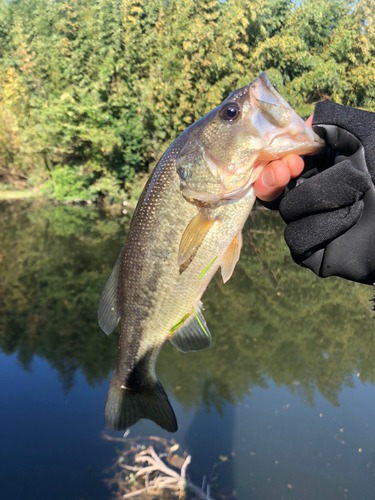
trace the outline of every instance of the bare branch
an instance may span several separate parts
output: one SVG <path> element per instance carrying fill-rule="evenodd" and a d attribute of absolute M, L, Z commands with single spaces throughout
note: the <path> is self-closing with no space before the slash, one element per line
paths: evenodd
<path fill-rule="evenodd" d="M 184 462 L 181 468 L 181 474 L 182 478 L 185 478 L 186 476 L 186 470 L 187 466 L 191 463 L 191 455 L 189 455 Z"/>
<path fill-rule="evenodd" d="M 129 470 L 135 473 L 132 480 L 124 477 L 125 472 L 119 474 L 118 478 L 115 477 L 114 481 L 119 487 L 123 499 L 134 497 L 140 495 L 145 492 L 149 493 L 160 492 L 163 490 L 169 490 L 174 491 L 177 496 L 185 492 L 186 488 L 191 488 L 200 500 L 211 500 L 208 492 L 206 493 L 186 479 L 187 466 L 191 463 L 191 455 L 187 456 L 180 467 L 180 473 L 169 467 L 164 460 L 170 460 L 172 454 L 178 450 L 180 445 L 173 441 L 171 446 L 166 439 L 153 437 L 147 438 L 136 437 L 131 439 L 121 438 L 113 438 L 107 435 L 102 436 L 107 440 L 125 442 L 131 445 L 130 449 L 124 451 L 115 464 L 123 470 Z M 164 446 L 165 450 L 157 454 L 152 444 L 146 449 L 141 450 L 139 444 L 134 448 L 131 444 L 142 440 L 144 444 L 147 440 L 156 442 Z M 143 462 L 144 466 L 139 466 L 130 465 L 131 455 L 134 462 L 139 464 Z M 136 486 L 142 486 L 143 480 L 145 487 L 135 490 Z M 185 454 L 179 457 L 179 463 L 181 463 Z M 127 463 L 123 463 L 126 459 Z"/>

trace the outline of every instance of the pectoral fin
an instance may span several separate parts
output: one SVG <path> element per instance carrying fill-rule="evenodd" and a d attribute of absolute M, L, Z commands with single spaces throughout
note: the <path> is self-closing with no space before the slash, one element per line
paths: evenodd
<path fill-rule="evenodd" d="M 221 272 L 224 284 L 228 281 L 232 275 L 236 265 L 239 259 L 242 246 L 242 231 L 239 231 L 231 243 L 224 255 L 223 260 L 221 266 Z"/>
<path fill-rule="evenodd" d="M 205 320 L 201 311 L 202 303 L 200 302 L 198 306 L 192 310 L 191 314 L 186 316 L 171 329 L 172 336 L 169 339 L 172 344 L 180 351 L 185 353 L 191 351 L 197 351 L 210 346 L 212 339 Z"/>
<path fill-rule="evenodd" d="M 110 334 L 117 325 L 120 319 L 120 312 L 117 303 L 117 291 L 119 274 L 120 264 L 120 257 L 119 257 L 105 285 L 100 297 L 98 309 L 98 321 L 101 328 L 107 335 Z"/>
<path fill-rule="evenodd" d="M 198 213 L 190 222 L 186 228 L 181 239 L 179 248 L 178 261 L 179 267 L 183 266 L 194 254 L 198 249 L 206 235 L 217 219 L 210 216 L 209 209 L 203 207 Z"/>

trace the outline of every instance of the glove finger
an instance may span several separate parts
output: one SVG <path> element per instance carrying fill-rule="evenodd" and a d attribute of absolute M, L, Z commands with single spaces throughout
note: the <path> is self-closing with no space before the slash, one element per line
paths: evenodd
<path fill-rule="evenodd" d="M 313 121 L 314 131 L 320 135 L 326 142 L 328 148 L 339 151 L 348 156 L 357 151 L 359 142 L 362 144 L 366 152 L 367 167 L 374 177 L 375 173 L 375 143 L 374 139 L 375 121 L 375 114 L 370 112 L 339 105 L 332 102 L 326 101 L 317 104 L 315 108 Z"/>
<path fill-rule="evenodd" d="M 330 149 L 327 146 L 324 150 L 316 155 L 303 156 L 304 163 L 303 178 L 308 178 L 332 166 L 336 163 L 337 152 Z"/>
<path fill-rule="evenodd" d="M 294 260 L 299 263 L 304 260 L 314 252 L 342 234 L 352 227 L 359 219 L 363 211 L 364 205 L 362 199 L 351 206 L 338 209 L 331 212 L 316 214 L 318 215 L 311 215 L 300 220 L 293 222 L 286 227 L 284 235 L 286 242 L 290 249 Z"/>
<path fill-rule="evenodd" d="M 322 124 L 325 125 L 331 125 L 347 131 L 358 137 L 373 137 L 375 125 L 375 114 L 371 112 L 345 106 L 329 101 L 324 101 L 322 102 L 318 102 L 315 107 L 313 121 L 313 126 Z"/>
<path fill-rule="evenodd" d="M 297 184 L 301 182 L 301 179 L 307 179 L 316 175 L 322 171 L 333 166 L 338 153 L 327 148 L 325 148 L 322 152 L 311 156 L 302 156 L 304 163 L 304 169 L 302 175 L 299 179 L 295 178 L 291 179 L 289 183 L 278 197 L 271 201 L 267 201 L 257 198 L 258 202 L 262 204 L 265 207 L 272 210 L 278 210 L 281 201 L 290 191 L 294 190 Z"/>
<path fill-rule="evenodd" d="M 338 208 L 349 207 L 355 204 L 372 186 L 371 179 L 368 173 L 359 170 L 352 164 L 350 160 L 345 160 L 323 172 L 305 181 L 298 185 L 285 196 L 280 203 L 279 208 L 282 217 L 287 224 L 314 214 L 318 214 L 337 210 Z"/>

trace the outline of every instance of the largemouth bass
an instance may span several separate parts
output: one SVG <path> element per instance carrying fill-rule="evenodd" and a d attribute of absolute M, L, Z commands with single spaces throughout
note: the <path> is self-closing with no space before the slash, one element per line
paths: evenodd
<path fill-rule="evenodd" d="M 110 382 L 105 409 L 105 425 L 112 430 L 126 429 L 142 418 L 150 419 L 170 432 L 177 431 L 176 417 L 165 393 L 155 374 L 155 365 L 158 354 L 167 338 L 181 352 L 195 351 L 210 346 L 211 336 L 202 313 L 201 295 L 220 266 L 224 283 L 230 278 L 240 255 L 242 243 L 241 231 L 255 201 L 253 186 L 263 167 L 271 160 L 280 158 L 290 153 L 302 154 L 317 153 L 324 147 L 321 139 L 311 130 L 269 82 L 266 73 L 262 74 L 249 85 L 235 91 L 216 108 L 191 126 L 176 139 L 163 155 L 143 191 L 134 214 L 126 242 L 101 295 L 98 314 L 100 327 L 108 334 L 121 322 L 118 363 Z"/>

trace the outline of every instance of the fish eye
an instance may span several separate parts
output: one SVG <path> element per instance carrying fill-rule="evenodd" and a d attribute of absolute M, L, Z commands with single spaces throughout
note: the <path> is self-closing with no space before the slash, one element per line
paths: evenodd
<path fill-rule="evenodd" d="M 222 109 L 221 113 L 221 117 L 224 121 L 228 121 L 232 122 L 238 119 L 240 115 L 240 109 L 238 105 L 234 103 L 229 103 Z"/>

